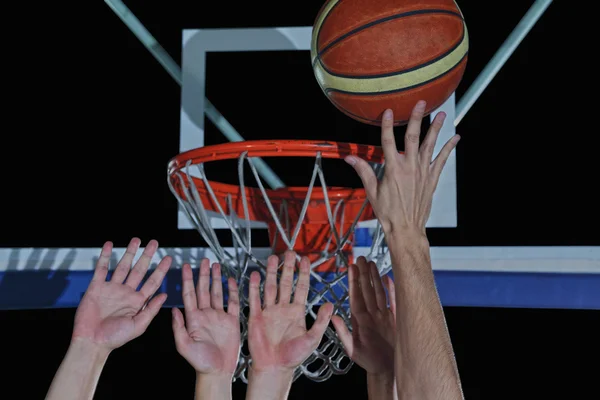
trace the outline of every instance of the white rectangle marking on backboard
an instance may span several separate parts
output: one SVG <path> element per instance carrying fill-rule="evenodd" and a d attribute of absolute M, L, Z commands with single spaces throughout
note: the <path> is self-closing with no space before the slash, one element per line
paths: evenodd
<path fill-rule="evenodd" d="M 262 51 L 309 50 L 312 32 L 312 27 L 287 27 L 283 28 L 209 29 L 184 30 L 182 38 L 182 95 L 180 133 L 180 152 L 204 146 L 204 115 L 206 71 L 206 53 L 222 51 Z M 456 161 L 454 151 L 448 161 L 441 176 L 435 196 L 431 213 L 427 227 L 457 227 L 456 184 Z M 432 114 L 432 119 L 439 110 L 447 113 L 447 122 L 440 133 L 435 155 L 441 147 L 455 132 L 454 124 L 450 123 L 455 118 L 455 98 L 454 93 L 441 107 Z M 193 225 L 179 208 L 177 221 L 179 229 L 193 229 Z M 226 224 L 217 213 L 211 219 L 216 229 L 227 228 Z M 376 220 L 361 222 L 360 227 L 375 227 Z M 253 224 L 255 228 L 267 227 L 264 223 Z M 245 133 L 239 132 L 243 137 Z"/>

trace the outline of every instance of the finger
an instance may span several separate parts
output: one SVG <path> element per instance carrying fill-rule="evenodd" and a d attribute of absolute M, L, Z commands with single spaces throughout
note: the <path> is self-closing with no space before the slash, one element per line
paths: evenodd
<path fill-rule="evenodd" d="M 222 284 L 221 271 L 221 267 L 219 263 L 214 263 L 212 267 L 212 277 L 211 294 L 210 303 L 213 309 L 218 310 L 223 310 L 224 306 L 223 303 Z"/>
<path fill-rule="evenodd" d="M 155 253 L 158 248 L 158 242 L 155 240 L 151 240 L 145 248 L 140 258 L 136 263 L 134 267 L 129 274 L 126 280 L 125 284 L 136 291 L 140 283 L 143 279 L 148 269 L 152 259 Z"/>
<path fill-rule="evenodd" d="M 284 259 L 283 272 L 282 272 L 279 284 L 279 292 L 278 303 L 285 304 L 289 304 L 291 300 L 291 296 L 293 283 L 294 268 L 296 263 L 296 257 L 294 251 L 286 251 L 284 255 Z"/>
<path fill-rule="evenodd" d="M 252 272 L 250 277 L 249 292 L 249 298 L 250 316 L 257 315 L 261 312 L 260 287 L 260 275 L 258 271 Z"/>
<path fill-rule="evenodd" d="M 152 320 L 157 315 L 167 298 L 167 294 L 161 293 L 152 299 L 146 306 L 143 310 L 133 317 L 136 337 L 144 333 Z"/>
<path fill-rule="evenodd" d="M 198 282 L 196 287 L 198 304 L 198 309 L 210 308 L 211 304 L 210 299 L 210 293 L 209 289 L 210 285 L 210 261 L 206 258 L 201 261 L 199 272 Z"/>
<path fill-rule="evenodd" d="M 331 321 L 342 344 L 345 350 L 347 355 L 352 359 L 353 349 L 353 342 L 352 335 L 349 331 L 343 319 L 340 316 L 336 315 L 331 318 Z"/>
<path fill-rule="evenodd" d="M 307 301 L 308 294 L 310 281 L 310 260 L 306 257 L 302 257 L 300 262 L 299 273 L 298 282 L 297 280 L 294 296 L 294 303 L 297 304 L 305 305 Z"/>
<path fill-rule="evenodd" d="M 181 312 L 178 308 L 172 308 L 172 326 L 176 347 L 179 352 L 186 346 L 190 338 L 187 332 L 184 321 L 183 316 Z"/>
<path fill-rule="evenodd" d="M 121 283 L 123 283 L 129 272 L 134 258 L 139 247 L 141 242 L 139 238 L 133 238 L 128 245 L 125 253 L 119 262 L 112 276 L 111 281 Z"/>
<path fill-rule="evenodd" d="M 376 304 L 379 310 L 387 310 L 387 301 L 384 287 L 383 286 L 380 274 L 376 265 L 374 262 L 369 262 L 369 266 L 370 276 L 372 284 L 375 297 Z"/>
<path fill-rule="evenodd" d="M 228 280 L 228 288 L 229 292 L 228 299 L 228 305 L 227 312 L 232 315 L 239 317 L 239 290 L 235 279 L 230 277 Z"/>
<path fill-rule="evenodd" d="M 370 274 L 369 267 L 363 256 L 358 258 L 357 263 L 359 274 L 359 283 L 363 298 L 367 309 L 369 313 L 377 312 L 377 304 L 374 291 L 371 280 Z"/>
<path fill-rule="evenodd" d="M 395 286 L 393 281 L 390 277 L 386 275 L 384 279 L 385 279 L 385 283 L 388 293 L 389 308 L 393 314 L 395 320 L 396 314 L 396 305 Z"/>
<path fill-rule="evenodd" d="M 170 267 L 173 259 L 169 256 L 165 256 L 159 263 L 155 270 L 148 278 L 140 290 L 146 299 L 149 299 L 158 289 L 161 285 Z"/>
<path fill-rule="evenodd" d="M 366 311 L 366 307 L 362 293 L 360 287 L 359 274 L 357 265 L 352 264 L 354 265 L 350 265 L 348 272 L 349 287 L 350 301 L 350 309 L 353 314 L 358 314 L 362 313 Z"/>
<path fill-rule="evenodd" d="M 267 258 L 267 267 L 265 283 L 264 288 L 264 301 L 265 307 L 275 304 L 277 296 L 277 271 L 279 263 L 278 257 L 274 255 Z"/>
<path fill-rule="evenodd" d="M 421 153 L 420 160 L 423 165 L 429 167 L 432 161 L 433 154 L 438 137 L 446 116 L 445 112 L 441 112 L 436 115 L 433 121 L 425 138 L 421 146 L 420 153 Z"/>
<path fill-rule="evenodd" d="M 398 151 L 397 146 L 394 135 L 394 130 L 393 111 L 390 109 L 386 109 L 383 114 L 381 129 L 381 139 L 382 147 L 384 154 L 386 165 L 386 170 L 392 170 L 395 165 L 395 161 L 397 158 Z"/>
<path fill-rule="evenodd" d="M 415 106 L 412 111 L 405 134 L 405 155 L 408 161 L 413 165 L 417 164 L 419 149 L 419 140 L 422 121 L 426 105 L 426 101 L 420 100 Z"/>
<path fill-rule="evenodd" d="M 372 167 L 364 160 L 360 158 L 353 156 L 347 156 L 345 159 L 346 162 L 351 165 L 359 176 L 364 187 L 369 200 L 372 202 L 375 200 L 377 191 L 378 184 L 378 180 L 376 175 Z"/>
<path fill-rule="evenodd" d="M 197 309 L 197 301 L 196 294 L 194 286 L 193 275 L 191 267 L 189 264 L 184 264 L 182 268 L 182 297 L 184 305 L 184 309 L 186 314 L 186 318 L 190 319 L 190 314 Z"/>
<path fill-rule="evenodd" d="M 447 141 L 440 152 L 432 163 L 431 167 L 432 175 L 434 178 L 434 183 L 437 187 L 437 182 L 445 165 L 447 160 L 459 141 L 461 136 L 455 135 Z"/>
<path fill-rule="evenodd" d="M 327 328 L 332 316 L 333 310 L 333 304 L 329 303 L 324 303 L 319 309 L 317 316 L 317 318 L 310 329 L 307 334 L 313 342 L 319 343 L 324 333 Z"/>
<path fill-rule="evenodd" d="M 95 271 L 92 280 L 99 281 L 103 282 L 107 280 L 106 279 L 108 273 L 110 258 L 112 254 L 112 249 L 113 245 L 111 241 L 107 241 L 103 246 L 98 260 L 96 265 Z"/>

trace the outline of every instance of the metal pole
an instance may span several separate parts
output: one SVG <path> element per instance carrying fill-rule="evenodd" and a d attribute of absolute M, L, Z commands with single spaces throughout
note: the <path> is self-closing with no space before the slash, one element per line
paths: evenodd
<path fill-rule="evenodd" d="M 105 2 L 150 52 L 180 86 L 182 85 L 182 74 L 180 66 L 176 63 L 158 42 L 121 0 L 105 0 Z M 245 140 L 215 107 L 209 100 L 205 98 L 205 113 L 208 117 L 230 142 L 235 142 Z M 282 188 L 286 186 L 283 182 L 267 164 L 261 158 L 253 158 L 254 165 L 261 176 L 272 189 Z"/>
<path fill-rule="evenodd" d="M 457 126 L 485 89 L 522 41 L 552 2 L 552 0 L 536 0 L 486 66 L 459 101 L 456 108 L 456 115 L 454 125 Z"/>

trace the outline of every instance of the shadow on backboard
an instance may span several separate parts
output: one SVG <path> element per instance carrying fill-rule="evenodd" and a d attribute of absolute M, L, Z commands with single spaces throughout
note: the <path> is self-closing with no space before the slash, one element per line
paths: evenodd
<path fill-rule="evenodd" d="M 57 301 L 69 286 L 69 270 L 76 256 L 76 251 L 71 248 L 61 260 L 57 259 L 59 249 L 35 249 L 22 261 L 24 249 L 11 249 L 6 269 L 0 272 L 0 308 L 4 309 L 23 308 L 46 308 L 55 306 Z M 24 261 L 23 269 L 18 267 Z"/>
<path fill-rule="evenodd" d="M 87 288 L 93 276 L 94 269 L 98 256 L 91 257 L 86 259 L 88 252 L 84 256 L 82 249 L 69 249 L 65 254 L 63 249 L 34 248 L 5 249 L 9 252 L 6 267 L 0 270 L 0 309 L 72 308 L 77 307 Z M 201 259 L 205 257 L 206 249 L 159 249 L 157 256 L 159 260 L 168 255 L 173 258 L 172 266 L 157 293 L 168 293 L 168 298 L 165 307 L 182 306 L 181 289 L 181 266 L 185 263 L 189 263 L 194 267 L 198 266 Z M 118 264 L 118 256 L 113 252 L 110 263 L 111 271 Z M 154 261 L 142 283 L 147 279 L 158 264 Z M 197 268 L 194 268 L 194 276 L 197 280 Z"/>

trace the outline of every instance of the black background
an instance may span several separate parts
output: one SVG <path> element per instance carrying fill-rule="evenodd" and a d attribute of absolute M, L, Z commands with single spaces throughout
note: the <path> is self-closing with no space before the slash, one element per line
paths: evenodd
<path fill-rule="evenodd" d="M 74 4 L 15 11 L 12 15 L 32 15 L 8 36 L 4 95 L 7 100 L 2 168 L 4 186 L 0 243 L 1 247 L 99 247 L 106 239 L 124 247 L 132 236 L 158 239 L 162 246 L 202 246 L 198 233 L 176 230 L 175 202 L 166 185 L 165 163 L 179 151 L 180 88 L 103 2 L 93 9 Z M 572 44 L 583 39 L 574 33 L 573 9 L 564 0 L 554 2 L 460 124 L 457 131 L 464 137 L 457 149 L 459 228 L 428 231 L 432 246 L 476 245 L 599 245 L 598 206 L 596 154 L 597 124 L 582 104 L 581 59 Z M 467 398 L 589 398 L 598 392 L 594 378 L 599 352 L 597 341 L 600 316 L 593 311 L 463 308 L 445 308 L 447 320 Z M 246 138 L 323 138 L 377 144 L 378 130 L 358 124 L 336 111 L 320 93 L 310 69 L 308 52 L 287 53 L 209 54 L 207 96 Z M 0 311 L 3 372 L 0 398 L 42 398 L 67 348 L 74 310 Z M 126 1 L 127 5 L 173 57 L 180 62 L 182 28 L 311 26 L 322 1 L 297 2 L 158 2 Z M 169 310 L 162 310 L 145 335 L 113 353 L 99 382 L 97 398 L 193 398 L 193 372 L 173 348 Z M 470 54 L 466 74 L 456 94 L 459 99 L 533 2 L 498 3 L 464 0 L 459 3 L 470 31 Z M 366 397 L 365 374 L 356 366 L 346 375 L 318 384 L 302 379 L 294 384 L 290 398 Z M 225 141 L 207 119 L 207 144 Z M 224 65 L 235 65 L 239 73 L 235 81 L 225 83 Z M 300 176 L 275 164 L 285 181 L 304 179 Z M 241 398 L 245 385 L 236 382 L 234 398 Z"/>

